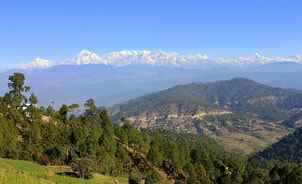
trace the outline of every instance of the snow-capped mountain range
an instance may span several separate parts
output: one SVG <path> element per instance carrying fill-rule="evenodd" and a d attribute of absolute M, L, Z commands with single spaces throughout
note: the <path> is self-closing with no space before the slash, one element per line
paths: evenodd
<path fill-rule="evenodd" d="M 125 66 L 133 64 L 145 64 L 158 66 L 179 67 L 192 67 L 201 66 L 207 64 L 230 65 L 237 65 L 241 66 L 250 65 L 260 65 L 273 63 L 280 62 L 291 62 L 302 63 L 302 55 L 288 56 L 276 56 L 270 57 L 262 55 L 258 53 L 254 55 L 248 56 L 233 57 L 229 58 L 225 57 L 211 58 L 206 54 L 199 53 L 191 54 L 183 54 L 175 52 L 170 52 L 159 50 L 125 50 L 113 52 L 98 54 L 94 52 L 87 50 L 82 50 L 81 52 L 71 59 L 67 59 L 63 61 L 52 61 L 47 59 L 37 58 L 30 63 L 22 65 L 21 68 L 25 69 L 46 68 L 53 66 L 60 65 L 77 65 L 94 64 L 98 64 L 109 65 L 118 67 Z"/>
<path fill-rule="evenodd" d="M 251 79 L 264 84 L 272 86 L 302 90 L 302 81 L 300 80 L 302 71 L 302 56 L 267 57 L 257 53 L 251 56 L 227 58 L 223 57 L 219 58 L 212 58 L 205 54 L 182 54 L 175 52 L 169 52 L 157 50 L 153 51 L 147 50 L 126 50 L 122 51 L 98 54 L 87 50 L 84 50 L 75 56 L 61 61 L 55 61 L 39 58 L 35 59 L 31 62 L 19 68 L 0 73 L 0 81 L 7 81 L 9 75 L 14 72 L 21 72 L 25 74 L 27 80 L 33 91 L 39 98 L 41 104 L 46 105 L 54 101 L 57 107 L 63 104 L 82 103 L 89 98 L 95 98 L 98 104 L 109 106 L 119 103 L 144 95 L 168 88 L 177 85 L 195 82 L 206 82 L 230 79 L 238 77 Z M 7 89 L 6 83 L 0 83 L 0 94 L 4 94 Z"/>

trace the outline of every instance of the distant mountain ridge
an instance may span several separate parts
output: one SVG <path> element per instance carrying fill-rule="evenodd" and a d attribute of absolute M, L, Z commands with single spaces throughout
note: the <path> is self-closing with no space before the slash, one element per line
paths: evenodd
<path fill-rule="evenodd" d="M 41 99 L 40 104 L 47 105 L 53 101 L 57 107 L 65 103 L 82 103 L 89 98 L 94 98 L 99 105 L 111 106 L 141 96 L 178 85 L 196 82 L 207 82 L 231 79 L 237 77 L 248 78 L 267 85 L 285 88 L 302 89 L 302 82 L 299 75 L 302 71 L 302 65 L 297 62 L 279 62 L 267 64 L 254 65 L 228 64 L 214 64 L 211 62 L 200 63 L 191 67 L 174 67 L 170 65 L 157 65 L 140 63 L 132 60 L 132 64 L 121 66 L 117 66 L 106 64 L 91 64 L 93 57 L 86 56 L 87 64 L 70 64 L 56 65 L 44 59 L 38 59 L 27 67 L 30 69 L 18 69 L 0 73 L 0 78 L 3 83 L 0 83 L 0 93 L 6 92 L 6 83 L 8 76 L 14 72 L 21 72 L 25 74 L 34 91 Z"/>
<path fill-rule="evenodd" d="M 48 59 L 40 58 L 36 58 L 30 63 L 24 65 L 21 67 L 25 69 L 44 68 L 59 65 L 74 65 L 97 64 L 101 64 L 113 66 L 125 66 L 135 64 L 146 64 L 156 66 L 191 68 L 201 67 L 213 65 L 228 65 L 244 67 L 246 65 L 258 65 L 287 62 L 302 63 L 302 55 L 290 56 L 282 56 L 284 57 L 276 56 L 270 57 L 262 55 L 258 53 L 249 56 L 229 57 L 210 57 L 206 54 L 200 53 L 181 53 L 168 51 L 158 50 L 124 50 L 105 53 L 97 53 L 84 49 L 75 56 L 71 58 L 60 61 L 53 61 Z"/>
<path fill-rule="evenodd" d="M 243 113 L 258 114 L 261 118 L 276 119 L 283 119 L 288 117 L 286 111 L 295 108 L 302 108 L 302 91 L 289 90 L 267 86 L 248 79 L 240 78 L 236 78 L 231 80 L 206 83 L 194 83 L 186 85 L 181 85 L 156 93 L 138 98 L 122 104 L 118 107 L 121 113 L 127 116 L 129 115 L 133 115 L 145 112 L 152 112 L 163 108 L 160 106 L 165 106 L 169 104 L 176 104 L 186 106 L 190 105 L 203 106 L 210 108 L 228 109 L 238 113 Z"/>

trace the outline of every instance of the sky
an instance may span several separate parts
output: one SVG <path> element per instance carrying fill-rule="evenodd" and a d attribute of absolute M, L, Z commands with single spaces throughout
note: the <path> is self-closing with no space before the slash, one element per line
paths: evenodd
<path fill-rule="evenodd" d="M 18 64 L 28 62 L 37 57 L 59 60 L 73 56 L 83 49 L 91 50 L 99 53 L 129 49 L 139 50 L 144 49 L 174 51 L 184 53 L 204 53 L 210 56 L 236 56 L 250 54 L 258 52 L 270 55 L 293 55 L 302 53 L 302 0 L 190 0 L 106 0 L 54 0 L 48 1 L 26 0 L 0 1 L 0 70 L 17 66 Z"/>

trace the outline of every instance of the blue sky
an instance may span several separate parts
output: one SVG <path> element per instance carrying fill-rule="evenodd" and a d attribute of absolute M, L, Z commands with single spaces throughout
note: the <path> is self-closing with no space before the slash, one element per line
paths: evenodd
<path fill-rule="evenodd" d="M 160 49 L 185 53 L 198 52 L 205 53 L 211 56 L 237 56 L 259 52 L 269 55 L 290 55 L 302 53 L 302 0 L 296 0 L 180 0 L 106 0 L 81 0 L 54 0 L 48 1 L 26 0 L 0 1 L 0 69 L 13 67 L 17 64 L 29 61 L 36 57 L 40 57 L 57 60 L 71 57 L 83 49 L 88 49 L 98 52 L 106 52 L 127 49 Z"/>

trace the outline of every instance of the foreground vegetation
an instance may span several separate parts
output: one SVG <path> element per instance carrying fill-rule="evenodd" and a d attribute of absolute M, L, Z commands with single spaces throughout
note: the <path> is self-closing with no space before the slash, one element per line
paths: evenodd
<path fill-rule="evenodd" d="M 26 86 L 24 74 L 16 73 L 9 78 L 9 90 L 0 100 L 0 156 L 4 158 L 32 161 L 45 166 L 41 166 L 24 161 L 1 160 L 1 179 L 3 183 L 88 183 L 105 182 L 117 177 L 127 177 L 129 183 L 137 184 L 143 181 L 148 184 L 159 183 L 217 184 L 245 184 L 280 183 L 293 184 L 302 183 L 302 166 L 290 163 L 261 160 L 255 159 L 249 162 L 247 157 L 227 153 L 213 140 L 207 137 L 195 136 L 188 134 L 176 134 L 172 132 L 158 131 L 140 131 L 134 128 L 122 118 L 120 125 L 112 124 L 111 119 L 105 109 L 97 107 L 93 99 L 87 100 L 83 113 L 76 113 L 79 108 L 78 104 L 64 105 L 57 111 L 51 105 L 47 107 L 39 107 L 37 98 L 30 91 L 30 87 Z M 127 182 L 122 179 L 120 183 Z M 108 177 L 101 176 L 106 174 Z"/>

